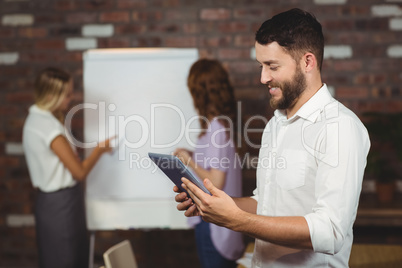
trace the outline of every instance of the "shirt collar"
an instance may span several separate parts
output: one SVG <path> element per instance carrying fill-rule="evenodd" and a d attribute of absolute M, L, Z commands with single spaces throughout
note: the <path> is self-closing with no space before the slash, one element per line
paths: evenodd
<path fill-rule="evenodd" d="M 53 115 L 50 111 L 42 109 L 35 104 L 33 105 L 29 108 L 29 113 L 41 114 L 44 115 L 53 116 Z"/>
<path fill-rule="evenodd" d="M 278 110 L 280 109 L 275 110 L 274 114 L 278 121 L 288 121 L 289 123 L 293 121 L 298 117 L 314 122 L 316 121 L 318 116 L 323 110 L 326 105 L 330 103 L 333 99 L 325 83 L 323 85 L 291 118 L 287 119 L 286 112 L 285 110 Z"/>

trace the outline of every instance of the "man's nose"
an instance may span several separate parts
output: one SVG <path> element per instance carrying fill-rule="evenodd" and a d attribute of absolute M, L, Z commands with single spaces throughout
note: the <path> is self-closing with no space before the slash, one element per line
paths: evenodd
<path fill-rule="evenodd" d="M 262 68 L 261 72 L 261 76 L 260 81 L 262 84 L 268 84 L 271 80 L 272 82 L 272 78 L 270 70 L 267 68 Z"/>

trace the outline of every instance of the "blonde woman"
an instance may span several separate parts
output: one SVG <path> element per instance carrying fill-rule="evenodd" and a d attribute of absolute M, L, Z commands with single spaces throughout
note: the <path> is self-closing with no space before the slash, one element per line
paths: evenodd
<path fill-rule="evenodd" d="M 41 268 L 67 267 L 76 268 L 88 266 L 89 247 L 85 216 L 83 192 L 80 182 L 84 181 L 87 175 L 94 166 L 103 153 L 111 151 L 110 139 L 100 143 L 93 150 L 89 157 L 82 161 L 78 158 L 74 148 L 67 138 L 65 129 L 63 125 L 63 120 L 73 96 L 73 82 L 71 76 L 66 72 L 57 68 L 47 68 L 40 73 L 35 82 L 35 104 L 31 106 L 23 128 L 23 146 L 32 184 L 36 188 L 35 207 L 36 233 L 38 246 L 39 264 Z"/>

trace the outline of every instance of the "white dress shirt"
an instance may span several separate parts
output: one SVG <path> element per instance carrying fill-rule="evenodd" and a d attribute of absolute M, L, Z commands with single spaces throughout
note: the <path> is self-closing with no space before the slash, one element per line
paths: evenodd
<path fill-rule="evenodd" d="M 265 128 L 259 154 L 259 165 L 257 171 L 257 187 L 254 192 L 254 197 L 258 201 L 257 214 L 271 216 L 304 216 L 308 224 L 313 250 L 298 250 L 280 246 L 256 239 L 253 261 L 253 267 L 348 267 L 348 263 L 353 239 L 352 227 L 356 217 L 363 176 L 370 144 L 367 130 L 356 115 L 332 97 L 324 84 L 322 88 L 300 108 L 294 116 L 288 119 L 284 111 L 276 110 L 274 115 Z"/>
<path fill-rule="evenodd" d="M 29 110 L 29 114 L 25 122 L 23 130 L 23 147 L 31 179 L 33 186 L 44 192 L 52 192 L 75 185 L 76 183 L 71 174 L 51 148 L 51 142 L 59 135 L 65 135 L 65 127 L 54 117 L 52 113 L 46 110 L 41 109 L 36 105 L 32 105 Z"/>

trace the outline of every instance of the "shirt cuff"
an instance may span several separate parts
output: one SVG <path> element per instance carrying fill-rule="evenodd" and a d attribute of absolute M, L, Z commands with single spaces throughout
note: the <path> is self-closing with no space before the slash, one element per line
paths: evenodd
<path fill-rule="evenodd" d="M 251 198 L 258 202 L 258 195 L 253 195 L 249 197 L 251 197 Z"/>
<path fill-rule="evenodd" d="M 304 216 L 307 222 L 309 228 L 311 240 L 314 252 L 318 252 L 328 254 L 336 254 L 335 243 L 335 237 L 331 222 L 329 218 L 325 215 L 316 213 L 311 213 Z"/>

